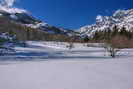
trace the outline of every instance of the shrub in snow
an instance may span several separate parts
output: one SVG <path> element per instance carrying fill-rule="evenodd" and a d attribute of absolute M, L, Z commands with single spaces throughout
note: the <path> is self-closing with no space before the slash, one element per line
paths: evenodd
<path fill-rule="evenodd" d="M 125 35 L 121 35 L 122 33 L 118 35 L 114 35 L 110 40 L 106 40 L 105 42 L 106 44 L 104 48 L 109 52 L 112 57 L 116 57 L 114 56 L 116 55 L 119 50 L 120 52 L 120 49 L 129 48 L 133 48 L 133 39 L 130 38 L 130 39 L 126 36 Z M 125 34 L 125 33 L 124 32 L 124 34 Z"/>
<path fill-rule="evenodd" d="M 123 42 L 124 44 L 125 40 L 124 39 L 126 38 L 119 36 L 115 36 L 111 39 L 106 41 L 106 43 L 104 47 L 106 51 L 110 53 L 110 56 L 114 58 L 115 57 L 117 52 L 121 49 L 124 48 Z"/>
<path fill-rule="evenodd" d="M 13 41 L 17 38 L 16 37 L 15 35 L 12 35 L 7 32 L 5 33 L 0 33 L 0 39 L 7 41 Z"/>

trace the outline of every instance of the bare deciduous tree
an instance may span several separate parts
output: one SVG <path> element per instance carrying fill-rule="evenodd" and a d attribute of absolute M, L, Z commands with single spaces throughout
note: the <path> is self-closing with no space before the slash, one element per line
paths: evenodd
<path fill-rule="evenodd" d="M 115 57 L 116 57 L 117 52 L 121 50 L 119 49 L 127 48 L 130 41 L 126 38 L 128 37 L 118 35 L 116 36 L 115 36 L 110 40 L 105 42 L 106 44 L 104 48 L 106 49 L 106 51 L 110 53 L 110 56 L 114 58 Z"/>

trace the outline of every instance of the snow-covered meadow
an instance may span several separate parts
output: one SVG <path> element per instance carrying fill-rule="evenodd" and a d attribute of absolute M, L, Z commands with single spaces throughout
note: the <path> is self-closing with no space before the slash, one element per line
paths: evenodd
<path fill-rule="evenodd" d="M 98 47 L 96 43 L 93 47 L 89 47 L 85 46 L 87 44 L 82 44 L 78 43 L 74 44 L 74 48 L 70 49 L 66 48 L 66 46 L 70 44 L 66 43 L 54 42 L 38 42 L 30 41 L 28 42 L 27 43 L 27 47 L 23 47 L 17 46 L 15 48 L 16 52 L 3 56 L 0 57 L 0 89 L 133 89 L 133 83 L 132 85 L 133 79 L 133 49 L 124 49 L 118 52 L 116 58 L 112 58 L 106 53 L 105 49 L 99 46 Z"/>
<path fill-rule="evenodd" d="M 92 43 L 88 44 L 76 43 L 72 44 L 75 46 L 70 49 L 69 50 L 70 43 L 58 42 L 45 42 L 39 41 L 41 42 L 35 41 L 29 41 L 27 42 L 26 43 L 26 47 L 18 46 L 18 45 L 14 47 L 15 51 L 11 52 L 8 53 L 3 56 L 0 56 L 0 60 L 3 61 L 14 61 L 12 60 L 19 61 L 37 61 L 41 61 L 50 60 L 48 59 L 56 60 L 61 59 L 61 60 L 65 59 L 70 60 L 76 59 L 83 60 L 89 60 L 96 59 L 94 60 L 107 59 L 112 59 L 109 55 L 109 54 L 105 49 L 105 48 L 101 46 L 104 44 Z M 132 58 L 133 54 L 133 49 L 122 49 L 116 54 L 116 58 Z"/>

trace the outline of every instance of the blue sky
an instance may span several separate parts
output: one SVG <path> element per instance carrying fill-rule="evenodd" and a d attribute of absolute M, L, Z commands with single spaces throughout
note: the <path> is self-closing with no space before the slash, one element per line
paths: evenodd
<path fill-rule="evenodd" d="M 95 22 L 95 19 L 97 15 L 111 15 L 115 10 L 120 9 L 124 9 L 133 8 L 133 0 L 19 0 L 16 4 L 17 7 L 23 8 L 31 12 L 33 16 L 34 16 L 48 23 L 49 24 L 59 27 L 61 27 L 73 29 L 77 29 L 85 25 L 92 24 Z"/>

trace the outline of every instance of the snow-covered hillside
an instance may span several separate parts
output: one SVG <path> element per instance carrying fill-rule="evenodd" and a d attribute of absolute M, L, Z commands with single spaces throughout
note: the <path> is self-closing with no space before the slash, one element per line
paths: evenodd
<path fill-rule="evenodd" d="M 26 10 L 18 8 L 13 7 L 9 7 L 1 5 L 0 6 L 0 17 L 3 17 L 9 19 L 7 20 L 13 21 L 18 24 L 24 26 L 30 27 L 35 29 L 43 31 L 50 34 L 61 34 L 65 35 L 70 36 L 74 34 L 75 34 L 75 32 L 71 30 L 67 30 L 63 28 L 59 28 L 48 24 L 45 22 L 40 20 L 33 16 L 32 15 L 31 13 Z"/>
<path fill-rule="evenodd" d="M 29 26 L 31 25 L 31 28 L 33 24 L 35 26 L 32 28 L 37 28 L 38 24 L 43 23 L 41 22 L 35 18 L 31 16 L 29 12 L 23 9 L 22 9 L 11 7 L 0 6 L 0 16 L 4 16 L 16 21 L 21 22 L 21 23 L 26 25 Z M 45 26 L 44 23 L 43 25 Z"/>
<path fill-rule="evenodd" d="M 130 10 L 118 10 L 111 16 L 104 16 L 98 15 L 96 19 L 96 23 L 92 25 L 85 26 L 81 28 L 80 29 L 80 33 L 83 35 L 89 35 L 87 36 L 92 37 L 95 33 L 96 32 L 102 31 L 109 30 L 108 28 L 112 29 L 114 26 L 118 26 L 116 27 L 121 28 L 125 27 L 127 31 L 132 32 L 133 30 L 133 9 L 128 9 Z"/>

